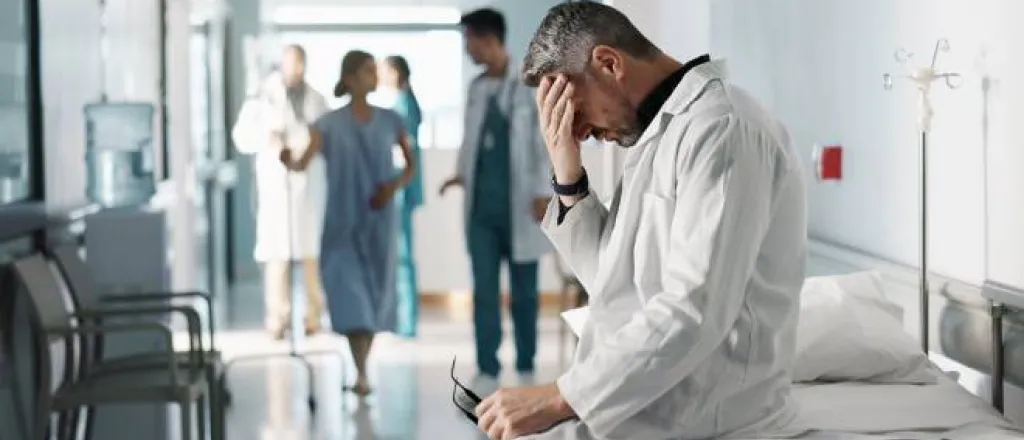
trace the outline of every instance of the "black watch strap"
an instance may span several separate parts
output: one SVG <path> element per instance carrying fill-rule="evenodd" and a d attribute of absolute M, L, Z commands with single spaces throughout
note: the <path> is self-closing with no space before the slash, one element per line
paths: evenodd
<path fill-rule="evenodd" d="M 551 183 L 554 194 L 561 196 L 575 196 L 585 194 L 589 189 L 589 180 L 585 169 L 583 169 L 583 173 L 581 177 L 577 182 L 567 185 L 562 185 L 558 183 L 554 175 L 552 175 Z"/>

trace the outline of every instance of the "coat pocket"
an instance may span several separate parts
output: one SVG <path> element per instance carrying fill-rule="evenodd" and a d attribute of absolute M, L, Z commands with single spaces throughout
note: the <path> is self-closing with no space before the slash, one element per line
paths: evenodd
<path fill-rule="evenodd" d="M 633 251 L 634 263 L 634 282 L 642 294 L 649 295 L 662 290 L 662 272 L 667 258 L 670 245 L 670 232 L 672 219 L 673 201 L 651 193 L 644 193 L 641 202 L 641 209 Z"/>

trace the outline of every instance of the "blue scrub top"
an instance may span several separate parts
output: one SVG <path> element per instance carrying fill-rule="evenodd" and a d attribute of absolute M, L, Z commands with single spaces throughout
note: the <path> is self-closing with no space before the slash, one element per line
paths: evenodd
<path fill-rule="evenodd" d="M 473 209 L 471 220 L 498 226 L 508 226 L 511 222 L 511 168 L 510 145 L 510 123 L 508 117 L 502 112 L 496 95 L 489 97 L 481 133 L 476 164 Z"/>

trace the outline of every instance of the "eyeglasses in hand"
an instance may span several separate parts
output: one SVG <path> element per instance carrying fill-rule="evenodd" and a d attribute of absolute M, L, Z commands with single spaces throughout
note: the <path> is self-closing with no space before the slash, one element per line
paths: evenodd
<path fill-rule="evenodd" d="M 475 413 L 476 407 L 482 400 L 479 396 L 460 382 L 455 375 L 455 367 L 456 359 L 453 358 L 451 370 L 451 378 L 454 382 L 453 397 L 453 401 L 456 407 L 470 420 L 475 424 L 478 424 L 478 419 Z"/>

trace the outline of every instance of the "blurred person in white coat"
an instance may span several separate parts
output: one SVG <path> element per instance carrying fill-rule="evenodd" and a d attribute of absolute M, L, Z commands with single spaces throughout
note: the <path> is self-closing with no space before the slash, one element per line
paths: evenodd
<path fill-rule="evenodd" d="M 554 6 L 539 26 L 523 64 L 522 77 L 526 85 L 537 85 L 541 125 L 554 173 L 548 179 L 558 197 L 551 203 L 543 222 L 544 230 L 590 293 L 590 309 L 572 366 L 552 384 L 499 390 L 476 407 L 481 427 L 492 439 L 569 440 L 763 438 L 788 426 L 797 415 L 790 389 L 800 292 L 805 275 L 807 239 L 805 171 L 787 132 L 778 119 L 728 80 L 724 62 L 703 55 L 687 62 L 677 61 L 656 47 L 620 11 L 597 2 L 574 2 Z M 608 206 L 591 191 L 580 155 L 580 141 L 591 136 L 626 147 L 622 178 Z"/>
<path fill-rule="evenodd" d="M 282 151 L 288 149 L 294 157 L 301 156 L 312 141 L 309 129 L 312 122 L 328 111 L 326 99 L 305 82 L 306 52 L 300 45 L 289 45 L 284 50 L 280 70 L 270 75 L 260 85 L 258 92 L 244 104 L 231 134 L 237 148 L 241 153 L 254 155 L 257 192 L 256 239 L 254 259 L 264 265 L 264 286 L 266 310 L 266 328 L 274 339 L 281 340 L 291 323 L 291 273 L 293 262 L 301 262 L 307 299 L 304 327 L 307 335 L 320 332 L 324 299 L 320 282 L 318 265 L 320 238 L 323 225 L 326 184 L 322 159 L 316 157 L 304 171 L 289 171 L 280 161 Z"/>

